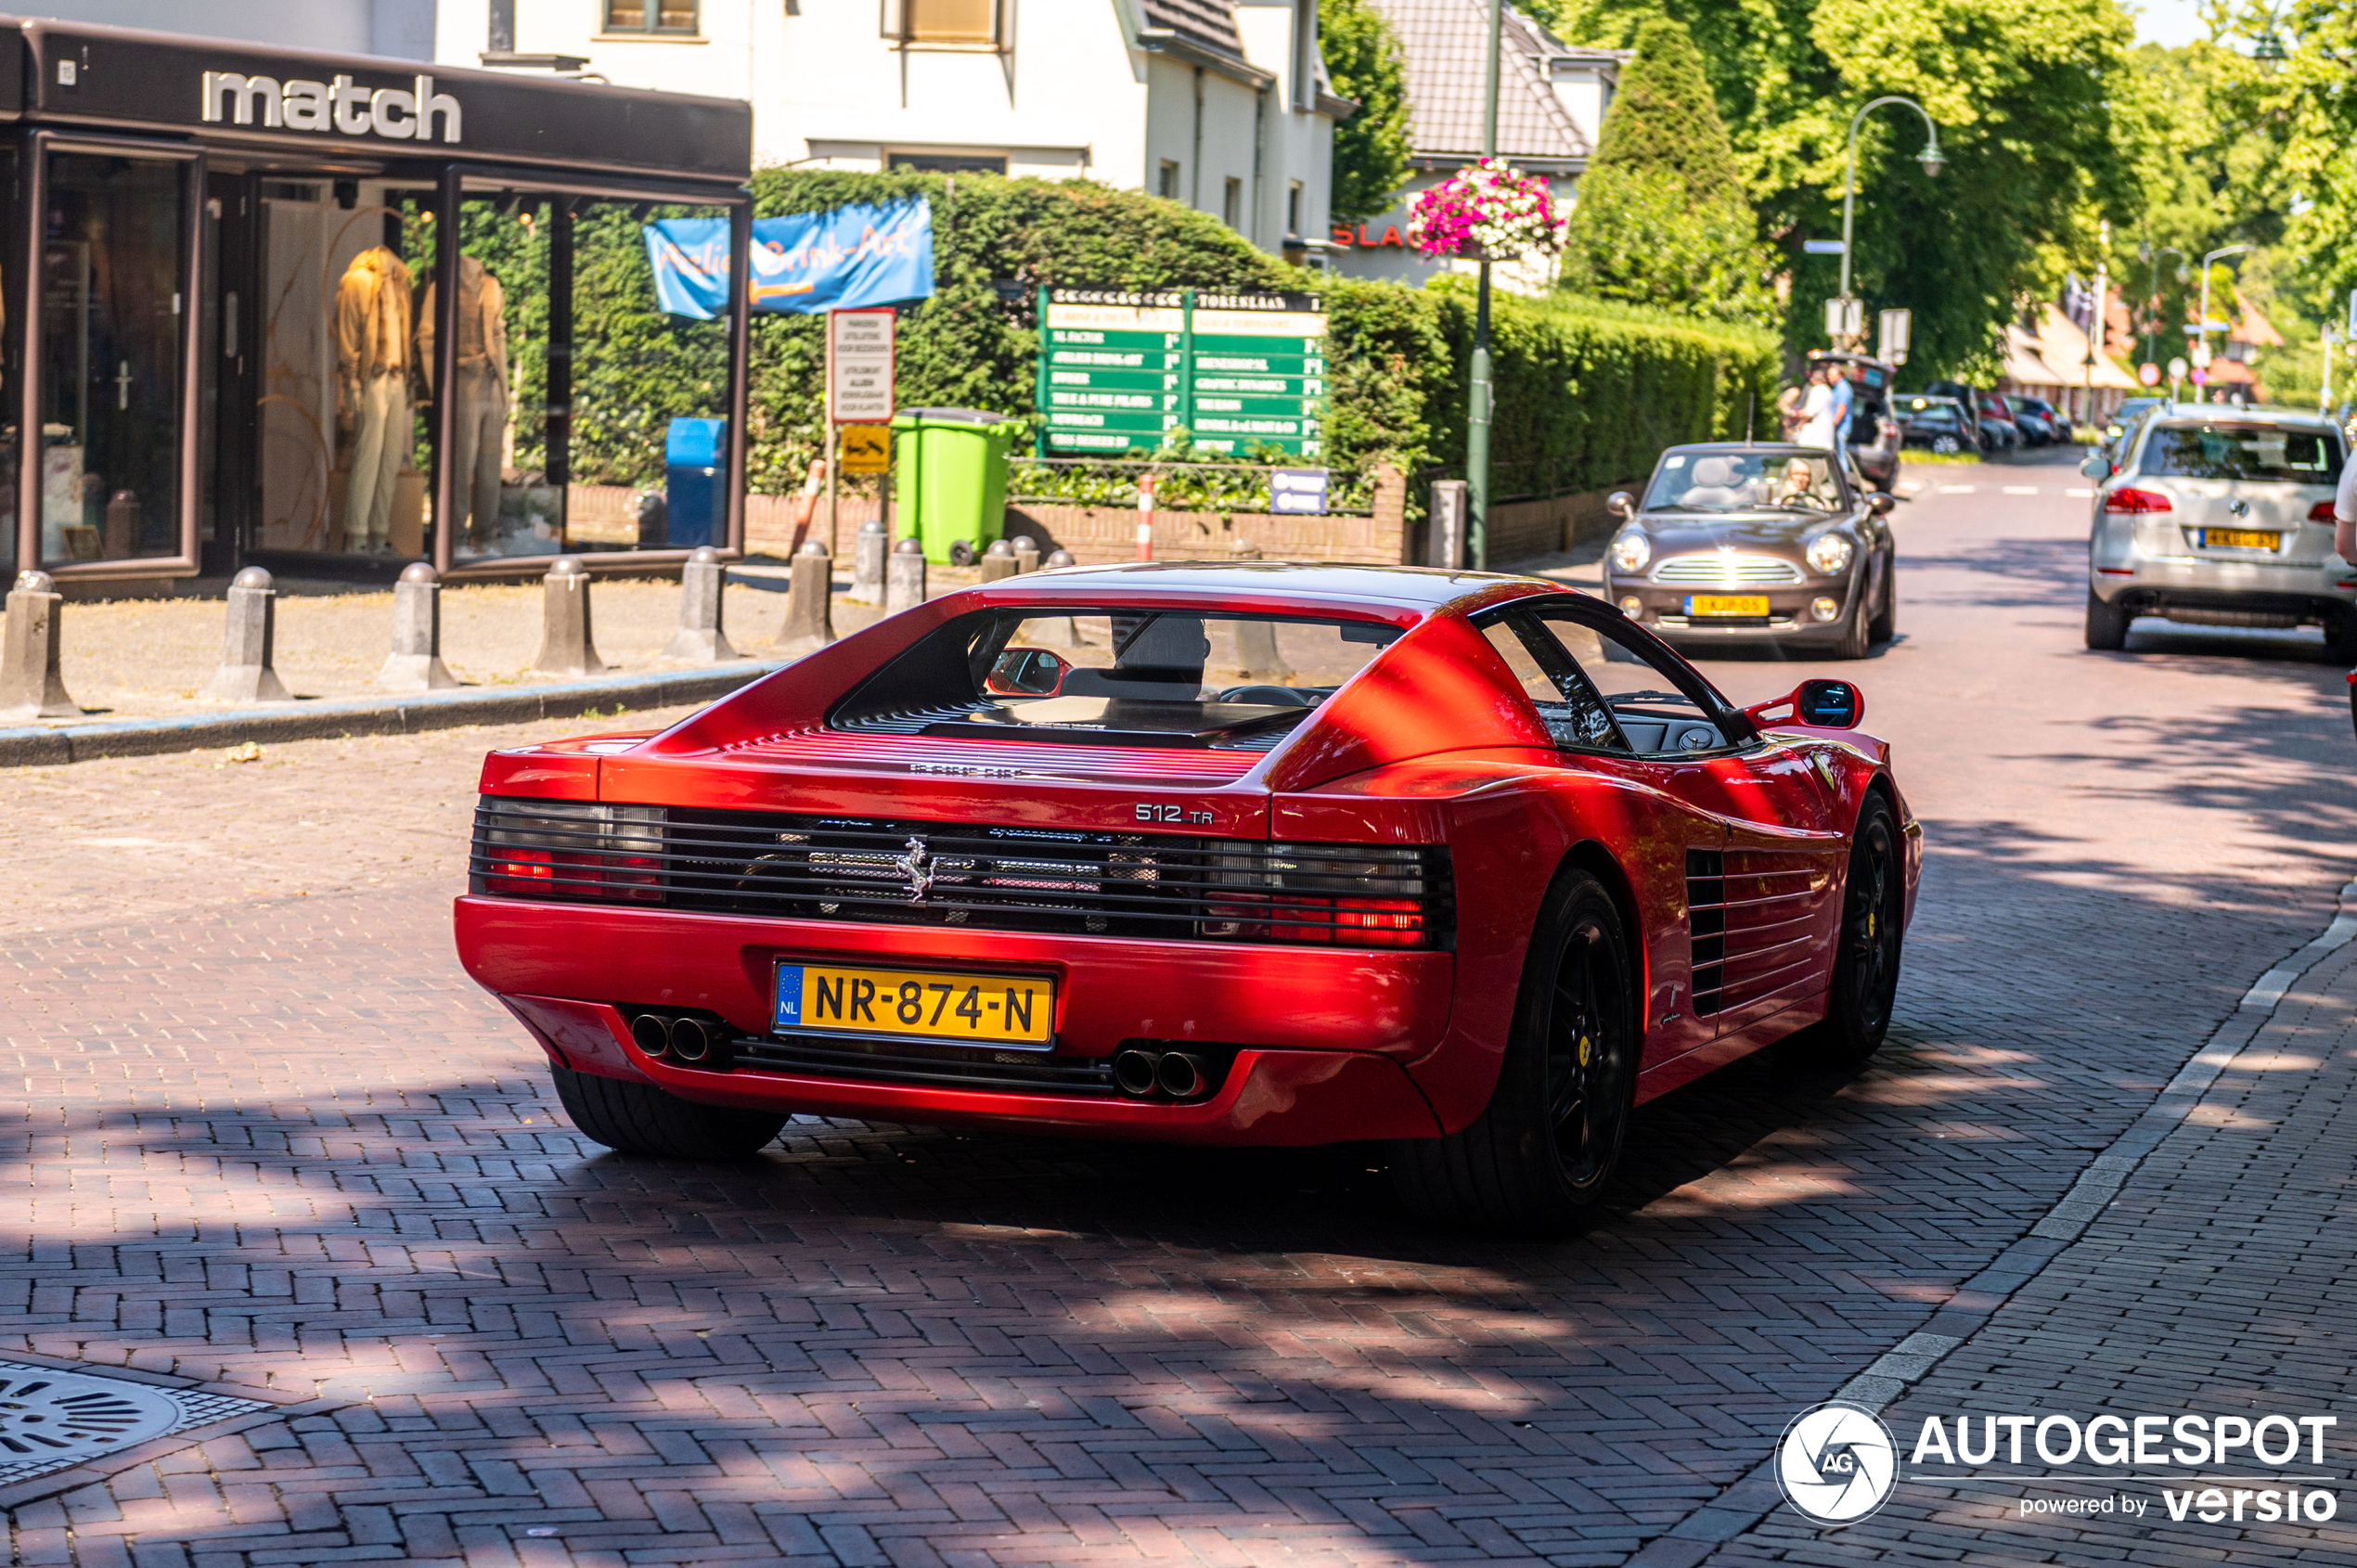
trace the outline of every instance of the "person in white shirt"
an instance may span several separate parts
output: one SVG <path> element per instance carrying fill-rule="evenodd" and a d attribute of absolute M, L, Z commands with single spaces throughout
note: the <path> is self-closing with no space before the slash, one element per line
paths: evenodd
<path fill-rule="evenodd" d="M 1837 413 L 1836 400 L 1830 383 L 1831 370 L 1811 369 L 1803 411 L 1803 426 L 1795 439 L 1797 444 L 1831 451 L 1835 447 Z"/>

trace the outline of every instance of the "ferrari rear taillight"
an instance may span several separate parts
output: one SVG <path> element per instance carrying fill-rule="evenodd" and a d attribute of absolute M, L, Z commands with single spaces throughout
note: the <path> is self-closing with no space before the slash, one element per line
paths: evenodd
<path fill-rule="evenodd" d="M 2127 515 L 2170 512 L 2173 509 L 2170 496 L 2160 493 L 2131 487 L 2123 487 L 2111 491 L 2105 499 L 2104 509 L 2107 514 Z"/>
<path fill-rule="evenodd" d="M 663 808 L 553 801 L 485 798 L 478 803 L 473 873 L 482 892 L 510 896 L 659 903 L 663 900 L 662 840 Z"/>
<path fill-rule="evenodd" d="M 1448 890 L 1431 852 L 1410 847 L 1277 843 L 1261 846 L 1222 846 L 1209 857 L 1211 890 L 1201 934 L 1221 939 L 1371 946 L 1415 947 L 1438 945 Z"/>

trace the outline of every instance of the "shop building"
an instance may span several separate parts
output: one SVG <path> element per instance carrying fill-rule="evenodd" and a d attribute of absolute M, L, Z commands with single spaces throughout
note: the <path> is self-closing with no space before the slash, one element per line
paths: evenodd
<path fill-rule="evenodd" d="M 64 582 L 218 575 L 252 562 L 283 573 L 377 577 L 421 558 L 457 576 L 515 572 L 559 552 L 645 566 L 706 543 L 735 550 L 742 542 L 751 117 L 745 103 L 372 57 L 277 50 L 207 38 L 0 19 L 0 119 L 10 122 L 0 269 L 0 539 L 9 571 L 38 566 Z M 713 320 L 666 316 L 655 303 L 647 225 L 660 216 L 728 219 L 732 298 Z"/>

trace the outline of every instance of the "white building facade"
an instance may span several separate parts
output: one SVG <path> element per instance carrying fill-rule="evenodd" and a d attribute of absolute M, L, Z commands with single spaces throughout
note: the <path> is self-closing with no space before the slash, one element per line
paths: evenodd
<path fill-rule="evenodd" d="M 1222 220 L 1254 243 L 1275 252 L 1327 233 L 1333 123 L 1353 107 L 1333 96 L 1318 56 L 1314 0 L 442 0 L 434 25 L 434 58 L 446 63 L 584 73 L 629 86 L 745 97 L 754 106 L 755 163 L 853 170 L 903 167 L 1095 180 L 1169 197 Z"/>

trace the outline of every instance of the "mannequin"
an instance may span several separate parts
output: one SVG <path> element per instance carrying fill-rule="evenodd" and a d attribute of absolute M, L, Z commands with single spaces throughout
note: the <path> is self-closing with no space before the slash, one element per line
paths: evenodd
<path fill-rule="evenodd" d="M 346 548 L 356 553 L 390 555 L 389 523 L 397 476 L 412 439 L 407 384 L 412 312 L 411 274 L 396 253 L 380 244 L 354 256 L 338 288 L 335 309 L 339 428 L 350 437 L 350 478 L 343 521 Z"/>
<path fill-rule="evenodd" d="M 509 366 L 504 318 L 504 292 L 499 282 L 474 255 L 461 254 L 459 265 L 452 470 L 454 539 L 463 546 L 484 547 L 496 534 L 499 511 L 503 453 L 509 411 Z M 419 320 L 419 359 L 430 378 L 435 367 L 435 285 L 428 282 Z"/>

